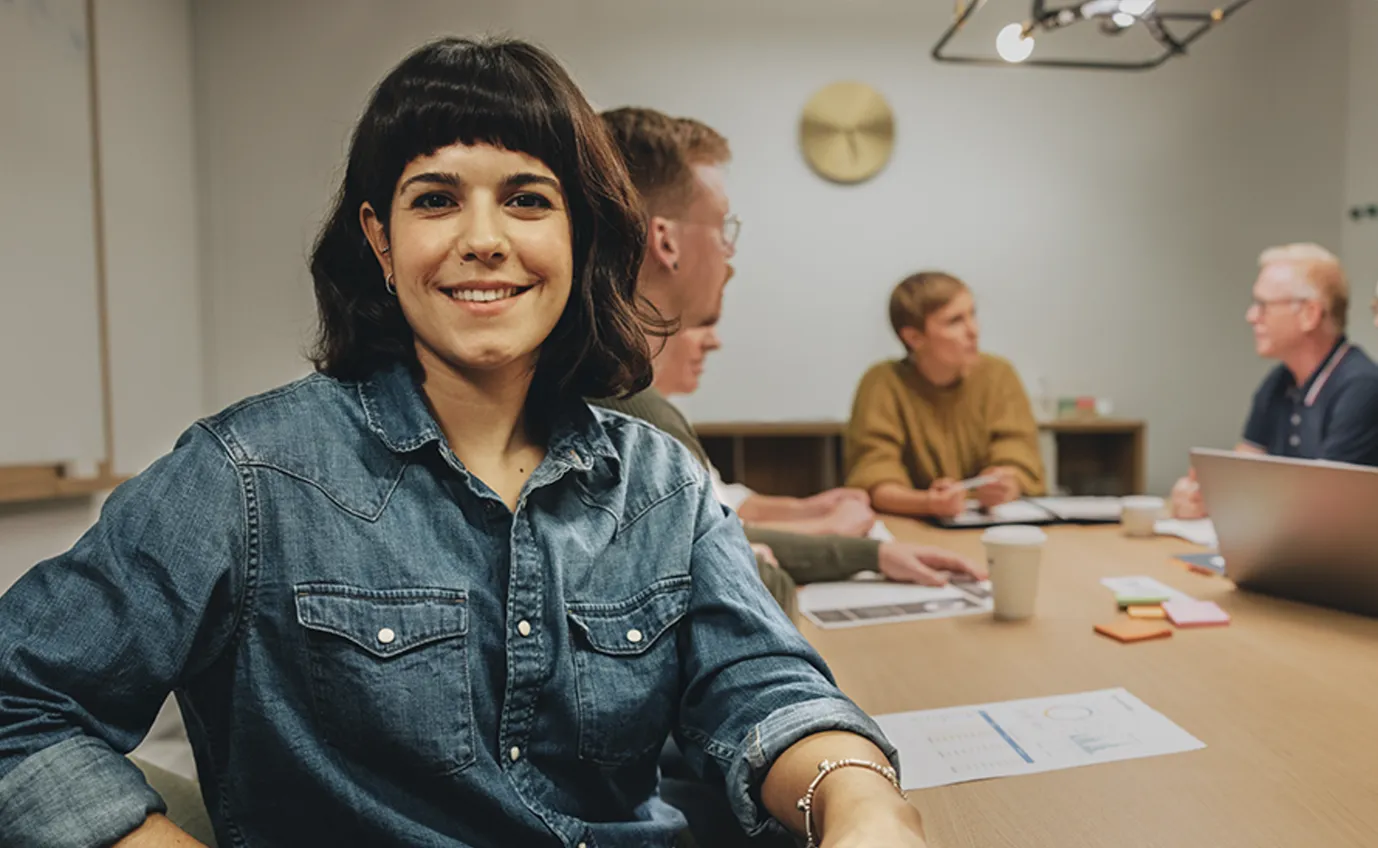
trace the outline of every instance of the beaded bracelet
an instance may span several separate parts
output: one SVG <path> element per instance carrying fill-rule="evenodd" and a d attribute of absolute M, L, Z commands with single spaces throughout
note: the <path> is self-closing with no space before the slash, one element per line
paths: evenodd
<path fill-rule="evenodd" d="M 807 848 L 818 848 L 814 833 L 813 810 L 813 801 L 817 788 L 823 779 L 832 772 L 845 767 L 862 767 L 886 777 L 903 798 L 905 794 L 901 787 L 896 772 L 892 767 L 861 759 L 845 759 L 834 761 L 823 759 L 818 766 L 819 773 L 814 777 L 805 794 L 797 802 L 796 806 L 803 813 L 807 840 Z"/>

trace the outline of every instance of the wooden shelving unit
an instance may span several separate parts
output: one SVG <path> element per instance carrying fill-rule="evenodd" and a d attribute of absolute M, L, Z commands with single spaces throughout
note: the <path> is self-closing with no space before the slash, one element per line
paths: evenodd
<path fill-rule="evenodd" d="M 806 496 L 843 483 L 843 445 L 846 423 L 837 421 L 807 422 L 706 422 L 694 426 L 709 456 L 727 482 L 741 482 L 766 494 Z M 1050 460 L 1050 478 L 1072 495 L 1126 495 L 1145 491 L 1145 422 L 1136 420 L 1099 418 L 1067 418 L 1039 423 L 1040 431 L 1051 435 L 1054 448 Z"/>
<path fill-rule="evenodd" d="M 88 478 L 73 478 L 65 476 L 63 466 L 34 465 L 0 467 L 0 503 L 13 503 L 82 496 L 112 489 L 125 479 L 109 473 L 108 467 L 102 465 L 97 476 Z"/>

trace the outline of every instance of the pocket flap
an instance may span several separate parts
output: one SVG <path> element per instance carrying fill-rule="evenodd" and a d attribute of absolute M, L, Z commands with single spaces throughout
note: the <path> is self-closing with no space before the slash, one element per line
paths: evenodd
<path fill-rule="evenodd" d="M 584 635 L 593 649 L 601 653 L 613 655 L 637 655 L 645 652 L 673 625 L 687 612 L 691 588 L 691 579 L 688 575 L 662 580 L 627 600 L 611 603 L 571 603 L 567 610 L 570 620 Z"/>
<path fill-rule="evenodd" d="M 309 629 L 342 637 L 376 656 L 386 658 L 432 642 L 464 635 L 467 631 L 467 590 L 426 588 L 375 590 L 336 584 L 299 584 L 294 588 L 298 623 Z"/>

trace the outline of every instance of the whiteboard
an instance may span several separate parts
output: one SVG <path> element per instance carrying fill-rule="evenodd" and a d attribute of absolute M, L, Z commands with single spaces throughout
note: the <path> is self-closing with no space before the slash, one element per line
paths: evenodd
<path fill-rule="evenodd" d="M 92 120 L 90 101 L 90 53 L 85 0 L 0 0 L 0 466 L 104 459 L 98 305 Z"/>

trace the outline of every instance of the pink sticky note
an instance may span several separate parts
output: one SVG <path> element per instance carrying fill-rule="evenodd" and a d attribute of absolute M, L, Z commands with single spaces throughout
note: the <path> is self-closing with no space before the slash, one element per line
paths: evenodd
<path fill-rule="evenodd" d="M 1163 603 L 1162 607 L 1173 624 L 1179 627 L 1225 625 L 1230 622 L 1230 616 L 1214 602 L 1189 599 L 1174 599 Z"/>

